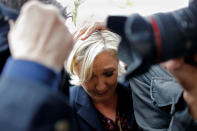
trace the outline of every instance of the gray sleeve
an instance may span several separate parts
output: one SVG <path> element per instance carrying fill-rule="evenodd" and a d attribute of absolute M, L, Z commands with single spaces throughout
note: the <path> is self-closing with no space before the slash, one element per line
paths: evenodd
<path fill-rule="evenodd" d="M 149 131 L 163 131 L 168 130 L 172 119 L 172 116 L 175 111 L 175 106 L 177 102 L 182 94 L 182 89 L 178 83 L 176 81 L 171 75 L 171 74 L 164 69 L 159 65 L 155 65 L 157 66 L 153 66 L 145 73 L 137 77 L 130 79 L 130 85 L 132 90 L 134 111 L 137 123 L 142 129 Z"/>
<path fill-rule="evenodd" d="M 169 131 L 196 131 L 197 129 L 197 121 L 194 120 L 189 113 L 188 109 L 188 105 L 186 103 L 183 98 L 183 96 L 181 96 L 175 107 L 175 111 L 169 127 Z"/>

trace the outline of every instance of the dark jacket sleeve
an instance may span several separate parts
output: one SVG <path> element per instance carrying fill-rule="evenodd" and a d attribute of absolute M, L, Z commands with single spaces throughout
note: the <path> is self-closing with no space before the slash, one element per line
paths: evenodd
<path fill-rule="evenodd" d="M 39 83 L 28 81 L 24 81 L 16 78 L 12 78 L 2 77 L 0 80 L 0 89 L 1 87 L 0 94 L 0 129 L 7 131 L 33 131 L 31 130 L 37 131 L 45 131 L 43 130 L 52 131 L 62 127 L 67 130 L 70 125 L 71 113 L 70 107 L 69 107 L 65 97 L 60 93 L 56 92 L 49 87 Z"/>

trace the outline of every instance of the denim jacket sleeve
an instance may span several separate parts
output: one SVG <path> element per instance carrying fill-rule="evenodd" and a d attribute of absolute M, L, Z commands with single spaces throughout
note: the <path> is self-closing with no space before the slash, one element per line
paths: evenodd
<path fill-rule="evenodd" d="M 197 121 L 194 120 L 189 113 L 187 103 L 184 101 L 183 96 L 182 94 L 181 97 L 180 97 L 178 102 L 176 103 L 175 110 L 177 112 L 174 112 L 173 117 L 170 124 L 169 129 L 169 131 L 196 131 L 197 129 Z"/>
<path fill-rule="evenodd" d="M 157 65 L 158 66 L 153 66 L 149 71 L 144 74 L 134 78 L 130 79 L 130 84 L 133 94 L 133 101 L 134 111 L 137 123 L 142 129 L 147 130 L 153 131 L 156 130 L 160 130 L 165 131 L 163 130 L 168 130 L 172 117 L 173 112 L 174 114 L 175 105 L 177 102 L 179 98 L 182 93 L 182 88 L 180 88 L 180 86 L 172 76 L 164 69 L 161 66 Z"/>
<path fill-rule="evenodd" d="M 133 101 L 134 111 L 137 123 L 142 129 L 150 131 L 179 131 L 196 130 L 196 124 L 192 119 L 188 112 L 188 107 L 183 98 L 182 95 L 183 90 L 182 89 L 178 82 L 171 76 L 171 74 L 161 67 L 162 66 L 157 65 L 156 66 L 152 66 L 149 71 L 142 75 L 134 78 L 130 79 L 130 84 L 132 89 L 133 95 Z"/>

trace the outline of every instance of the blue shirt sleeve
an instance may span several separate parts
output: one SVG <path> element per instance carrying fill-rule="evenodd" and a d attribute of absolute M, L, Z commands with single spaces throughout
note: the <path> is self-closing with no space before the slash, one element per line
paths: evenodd
<path fill-rule="evenodd" d="M 58 88 L 61 77 L 60 73 L 58 73 L 49 68 L 42 65 L 38 63 L 26 60 L 16 60 L 10 57 L 7 61 L 4 67 L 2 74 L 2 76 L 5 76 L 19 79 L 36 82 L 47 85 L 48 86 L 56 90 L 58 90 Z"/>

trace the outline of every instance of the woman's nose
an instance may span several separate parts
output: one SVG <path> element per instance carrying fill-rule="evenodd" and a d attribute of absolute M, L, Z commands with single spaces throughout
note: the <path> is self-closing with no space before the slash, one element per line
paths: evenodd
<path fill-rule="evenodd" d="M 103 80 L 98 80 L 96 86 L 96 90 L 100 92 L 102 92 L 106 90 L 106 86 Z"/>

